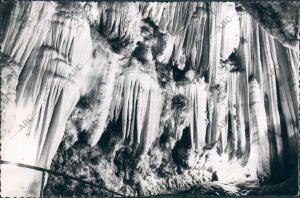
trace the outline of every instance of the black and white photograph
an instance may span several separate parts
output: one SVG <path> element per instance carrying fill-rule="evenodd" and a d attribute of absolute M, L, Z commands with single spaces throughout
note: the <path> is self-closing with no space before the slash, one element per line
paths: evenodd
<path fill-rule="evenodd" d="M 244 0 L 227 2 L 217 1 L 15 1 L 0 1 L 1 138 L 0 165 L 1 197 L 176 197 L 181 198 L 194 197 L 285 196 L 297 196 L 299 192 L 298 163 L 299 75 L 300 1 L 250 1 Z"/>

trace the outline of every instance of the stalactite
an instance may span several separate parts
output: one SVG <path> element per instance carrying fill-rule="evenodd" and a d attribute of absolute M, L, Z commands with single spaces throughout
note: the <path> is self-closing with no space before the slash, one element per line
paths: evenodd
<path fill-rule="evenodd" d="M 42 43 L 46 36 L 50 26 L 52 14 L 55 12 L 55 5 L 50 2 L 37 2 L 33 4 L 28 2 L 22 2 L 15 4 L 13 11 L 9 19 L 9 25 L 15 28 L 7 28 L 2 42 L 2 52 L 11 56 L 20 66 L 22 68 L 30 56 L 36 57 L 37 53 L 37 49 L 42 45 Z"/>
<path fill-rule="evenodd" d="M 296 167 L 297 144 L 298 122 L 296 90 L 298 86 L 297 66 L 299 58 L 298 49 L 287 46 L 271 36 L 255 19 L 245 12 L 237 12 L 234 3 L 211 2 L 134 3 L 130 2 L 69 3 L 63 4 L 53 2 L 17 2 L 12 10 L 1 44 L 1 63 L 7 64 L 7 60 L 2 59 L 4 53 L 17 63 L 1 66 L 1 83 L 7 91 L 0 94 L 16 95 L 16 97 L 4 97 L 12 107 L 10 112 L 6 109 L 0 115 L 5 116 L 4 133 L 1 128 L 2 159 L 49 168 L 52 160 L 64 135 L 66 122 L 74 122 L 69 116 L 74 109 L 80 109 L 79 99 L 90 94 L 97 100 L 90 109 L 92 121 L 80 127 L 74 125 L 74 131 L 88 134 L 88 145 L 95 146 L 102 137 L 111 131 L 105 128 L 122 120 L 122 140 L 119 146 L 130 147 L 146 156 L 161 136 L 165 122 L 160 116 L 162 109 L 170 115 L 163 118 L 171 120 L 168 134 L 173 135 L 171 144 L 181 141 L 190 135 L 192 149 L 188 161 L 192 161 L 195 153 L 209 155 L 214 152 L 212 159 L 226 163 L 225 167 L 238 168 L 239 172 L 234 178 L 244 178 L 244 172 L 249 169 L 253 177 L 256 173 L 262 184 L 270 182 L 277 183 L 292 177 L 293 171 L 287 169 Z M 29 189 L 29 185 L 39 183 L 40 175 L 27 171 L 19 171 L 14 175 L 23 176 L 16 185 L 20 190 L 20 195 Z M 192 108 L 179 115 L 173 108 L 163 108 L 161 104 L 169 104 L 172 97 L 182 94 Z M 157 75 L 163 70 L 167 76 L 164 87 Z M 142 53 L 146 61 L 140 60 L 134 53 L 142 49 Z M 182 75 L 179 80 L 172 75 L 172 68 Z M 6 169 L 1 179 L 9 177 L 10 170 Z M 8 80 L 8 71 L 13 72 L 13 81 Z M 226 178 L 224 169 L 219 175 L 221 180 Z M 37 196 L 38 187 L 35 191 L 27 196 Z M 7 192 L 10 182 L 4 184 Z M 166 70 L 158 68 L 158 64 Z"/>
<path fill-rule="evenodd" d="M 9 139 L 9 132 L 11 127 L 12 127 L 15 115 L 16 107 L 15 98 L 16 100 L 16 88 L 20 71 L 18 66 L 15 61 L 14 61 L 8 56 L 1 53 L 0 54 L 0 60 L 1 90 L 1 137 L 2 141 L 1 142 L 3 147 L 3 143 L 8 141 L 6 140 Z M 3 148 L 0 149 L 3 150 Z"/>
<path fill-rule="evenodd" d="M 237 12 L 235 8 L 235 4 L 231 2 L 225 2 L 227 3 L 222 3 L 221 8 L 221 19 L 220 24 L 217 25 L 217 31 L 221 31 L 221 50 L 220 55 L 221 59 L 227 59 L 233 51 L 234 49 L 238 47 L 240 40 L 240 30 L 235 27 L 239 27 L 240 23 L 240 13 Z"/>
<path fill-rule="evenodd" d="M 4 45 L 3 52 L 11 55 L 21 67 L 21 71 L 17 88 L 16 109 L 14 124 L 11 128 L 8 141 L 3 143 L 3 159 L 11 161 L 17 162 L 49 168 L 52 160 L 63 136 L 66 122 L 79 97 L 82 90 L 86 85 L 78 83 L 83 77 L 89 68 L 89 63 L 91 51 L 91 43 L 88 24 L 79 15 L 75 14 L 70 17 L 64 16 L 65 10 L 61 10 L 54 14 L 55 3 L 44 3 L 30 4 L 23 2 L 17 2 L 15 10 L 31 8 L 33 12 L 28 12 L 24 11 L 24 15 L 31 20 L 25 28 L 15 28 L 26 22 L 18 19 L 21 14 L 17 12 L 13 13 L 10 18 L 11 22 L 7 32 L 4 36 Z M 41 175 L 35 172 L 31 178 L 27 181 L 22 181 L 15 185 L 20 185 L 25 188 L 41 179 Z M 81 71 L 72 76 L 70 75 L 76 65 L 80 65 Z M 24 171 L 19 174 L 27 175 L 29 171 Z M 33 189 L 34 195 L 35 194 L 38 189 Z M 83 52 L 81 46 L 86 49 Z"/>
<path fill-rule="evenodd" d="M 97 6 L 97 10 L 99 17 L 98 21 L 100 32 L 104 35 L 110 40 L 116 40 L 120 46 L 122 45 L 126 46 L 126 43 L 130 43 L 137 39 L 140 25 L 141 16 L 138 8 L 138 4 L 133 2 L 122 2 L 124 3 L 116 2 L 99 2 Z M 132 12 L 128 12 L 129 9 Z"/>
<path fill-rule="evenodd" d="M 244 71 L 241 73 L 239 73 L 238 78 L 238 84 L 237 88 L 238 90 L 238 94 L 236 95 L 237 99 L 237 104 L 236 109 L 238 121 L 238 125 L 237 130 L 238 131 L 237 138 L 238 136 L 237 145 L 237 157 L 239 157 L 239 158 L 244 156 L 247 155 L 246 150 L 247 146 L 246 131 L 246 125 L 244 116 L 245 112 L 244 108 L 245 102 L 245 83 L 246 79 L 244 79 Z"/>
<path fill-rule="evenodd" d="M 219 140 L 219 144 L 218 146 L 219 150 L 221 153 L 225 152 L 226 146 L 227 148 L 228 132 L 228 98 L 226 93 L 223 99 L 218 99 L 216 106 L 217 105 L 218 110 L 217 110 L 219 118 L 218 119 L 218 123 L 216 128 L 217 132 L 216 138 Z M 222 91 L 226 92 L 225 91 L 225 87 L 224 86 Z"/>
<path fill-rule="evenodd" d="M 88 144 L 92 146 L 96 145 L 104 132 L 108 123 L 109 111 L 110 113 L 111 98 L 113 97 L 113 93 L 115 84 L 115 79 L 117 75 L 120 71 L 119 64 L 121 64 L 117 55 L 113 53 L 107 42 L 99 35 L 94 31 L 92 35 L 93 43 L 93 59 L 92 66 L 94 69 L 90 74 L 92 79 L 90 83 L 91 87 L 95 87 L 96 97 L 100 99 L 99 105 L 96 112 L 94 116 L 94 122 L 97 123 L 89 128 L 85 128 L 85 130 L 89 130 Z"/>
<path fill-rule="evenodd" d="M 272 143 L 271 145 L 271 159 L 273 159 L 272 163 L 278 166 L 276 172 L 280 171 L 281 173 L 285 171 L 283 171 L 283 141 L 281 133 L 281 128 L 282 122 L 281 124 L 280 117 L 278 108 L 278 101 L 277 97 L 278 91 L 276 87 L 276 81 L 275 66 L 271 54 L 271 42 L 270 44 L 271 38 L 267 35 L 260 29 L 260 35 L 262 39 L 261 48 L 262 52 L 262 58 L 264 78 L 265 79 L 263 83 L 265 99 L 266 110 L 268 121 L 269 138 Z M 282 174 L 277 174 L 279 176 Z"/>
<path fill-rule="evenodd" d="M 218 67 L 220 58 L 220 45 L 217 44 L 221 42 L 221 32 L 219 27 L 218 29 L 218 27 L 222 20 L 220 11 L 221 7 L 219 2 L 214 2 L 211 4 L 209 16 L 208 18 L 210 26 L 209 27 L 209 55 L 208 59 L 209 77 L 209 83 L 214 84 L 216 75 L 216 68 Z"/>
<path fill-rule="evenodd" d="M 193 12 L 192 12 L 195 8 L 197 4 L 198 3 L 191 2 L 187 3 L 179 2 L 171 2 L 168 7 L 163 11 L 160 22 L 159 27 L 162 32 L 168 31 L 171 35 L 175 35 L 180 33 L 180 31 L 184 31 L 187 27 L 188 24 L 191 19 Z"/>
<path fill-rule="evenodd" d="M 268 137 L 266 141 L 269 146 L 269 154 L 264 157 L 269 160 L 272 165 L 266 165 L 266 161 L 259 159 L 260 166 L 267 167 L 262 180 L 268 181 L 281 181 L 286 177 L 284 167 L 291 167 L 290 163 L 284 160 L 285 152 L 290 153 L 286 155 L 292 156 L 296 145 L 295 138 L 295 125 L 296 115 L 295 111 L 296 103 L 296 96 L 295 85 L 297 81 L 295 75 L 296 74 L 295 63 L 297 59 L 296 50 L 292 48 L 284 47 L 276 38 L 272 37 L 255 21 L 248 14 L 242 14 L 241 19 L 241 35 L 242 40 L 238 49 L 238 53 L 241 58 L 241 63 L 245 69 L 247 79 L 252 73 L 256 76 L 260 89 L 259 93 L 264 103 L 264 110 L 268 114 L 266 121 L 267 125 Z M 257 149 L 252 142 L 250 148 L 251 151 L 248 163 L 254 158 L 251 158 L 253 150 Z M 282 142 L 289 141 L 289 147 L 294 147 L 288 151 L 286 146 Z M 245 117 L 245 123 L 248 123 L 248 116 L 246 112 Z M 291 135 L 284 140 L 285 133 L 289 133 Z M 250 121 L 250 137 L 253 138 L 251 131 L 252 125 Z M 245 107 L 248 113 L 247 104 L 251 105 L 246 100 Z M 250 86 L 246 84 L 246 89 Z M 248 94 L 249 100 L 252 100 Z"/>
<path fill-rule="evenodd" d="M 191 66 L 195 71 L 199 70 L 201 66 L 200 63 L 202 55 L 202 48 L 205 28 L 207 15 L 205 6 L 199 3 L 196 8 L 196 10 L 193 15 L 190 23 L 187 29 L 185 37 L 185 41 L 183 45 L 183 49 L 186 51 L 184 53 L 186 57 L 190 57 L 191 65 Z"/>
<path fill-rule="evenodd" d="M 216 140 L 216 132 L 218 131 L 217 126 L 218 120 L 217 122 L 218 116 L 217 118 L 218 113 L 217 104 L 216 106 L 217 100 L 217 95 L 216 97 L 218 91 L 217 91 L 216 87 L 212 86 L 210 90 L 211 93 L 208 99 L 208 116 L 210 121 L 207 128 L 206 135 L 206 141 L 207 145 L 212 146 L 215 144 Z"/>
<path fill-rule="evenodd" d="M 112 101 L 110 114 L 111 120 L 117 121 L 119 116 L 122 116 L 122 121 L 123 141 L 128 140 L 130 145 L 134 146 L 136 148 L 141 149 L 141 152 L 146 152 L 150 147 L 154 140 L 158 137 L 159 133 L 158 132 L 162 98 L 161 97 L 161 92 L 156 78 L 134 66 L 129 68 L 121 75 L 116 83 L 113 95 L 115 96 Z"/>
<path fill-rule="evenodd" d="M 207 131 L 207 141 L 209 145 L 213 145 L 219 139 L 220 129 L 224 124 L 219 123 L 226 118 L 220 117 L 219 112 L 219 103 L 217 102 L 219 93 L 217 93 L 221 90 L 216 90 L 215 88 L 226 81 L 226 77 L 223 77 L 222 74 L 224 71 L 221 66 L 220 61 L 221 55 L 227 54 L 234 49 L 230 48 L 234 42 L 235 37 L 229 36 L 228 31 L 229 29 L 225 29 L 227 25 L 228 21 L 224 20 L 229 16 L 226 15 L 234 15 L 235 11 L 229 8 L 229 12 L 221 12 L 226 9 L 228 5 L 224 5 L 217 2 L 210 4 L 208 19 L 209 23 L 209 45 L 207 66 L 205 67 L 209 68 L 208 73 L 208 81 L 212 88 L 212 93 L 209 97 L 208 101 L 209 101 L 208 109 L 209 119 L 209 125 Z M 227 136 L 224 131 L 222 133 L 222 141 L 224 145 L 227 140 Z M 227 36 L 227 38 L 224 37 Z"/>
<path fill-rule="evenodd" d="M 230 75 L 227 92 L 228 91 L 229 111 L 229 118 L 230 126 L 232 126 L 228 129 L 230 132 L 230 143 L 229 147 L 230 147 L 228 152 L 231 153 L 236 153 L 237 149 L 238 135 L 238 126 L 237 107 L 237 102 L 236 100 L 238 93 L 237 94 L 238 88 L 237 90 L 238 82 L 238 76 L 239 74 L 235 72 L 234 72 L 230 74 Z"/>
<path fill-rule="evenodd" d="M 296 139 L 297 129 L 297 98 L 295 88 L 297 84 L 298 80 L 296 73 L 297 66 L 295 63 L 299 60 L 299 56 L 295 50 L 288 49 L 283 47 L 281 43 L 276 40 L 270 43 L 272 44 L 272 58 L 274 58 L 275 66 L 275 71 L 277 79 L 278 89 L 281 90 L 285 90 L 279 92 L 280 104 L 282 108 L 282 112 L 284 116 L 284 119 L 286 123 L 290 149 L 291 151 L 295 151 L 297 143 Z M 287 61 L 292 59 L 294 61 Z"/>
<path fill-rule="evenodd" d="M 207 122 L 206 108 L 207 102 L 207 92 L 205 84 L 201 79 L 199 82 L 194 82 L 178 87 L 178 92 L 184 95 L 189 99 L 191 106 L 190 130 L 191 134 L 191 138 L 192 148 L 197 150 L 199 151 L 206 145 L 205 141 Z"/>
<path fill-rule="evenodd" d="M 82 26 L 75 25 L 70 30 L 67 25 L 63 25 L 60 20 L 66 24 L 68 21 L 58 15 L 57 15 L 51 20 L 53 20 L 49 30 L 46 36 L 42 36 L 38 39 L 45 39 L 43 44 L 37 52 L 38 54 L 36 60 L 31 55 L 22 69 L 20 77 L 20 81 L 17 88 L 18 92 L 17 101 L 17 116 L 15 122 L 16 123 L 12 128 L 12 134 L 16 131 L 20 131 L 19 123 L 21 123 L 28 114 L 32 119 L 31 123 L 25 127 L 24 131 L 17 134 L 17 136 L 26 134 L 30 136 L 35 144 L 37 155 L 32 153 L 28 154 L 28 159 L 27 163 L 31 164 L 35 164 L 39 163 L 39 159 L 42 154 L 43 145 L 49 141 L 51 146 L 53 139 L 46 139 L 46 134 L 49 133 L 48 128 L 50 121 L 53 122 L 51 116 L 54 116 L 56 120 L 60 116 L 55 116 L 51 113 L 57 108 L 56 103 L 58 102 L 65 87 L 69 86 L 66 81 L 70 81 L 69 83 L 74 83 L 77 90 L 80 88 L 76 83 L 75 79 L 71 78 L 69 74 L 72 72 L 72 68 L 76 63 L 84 65 L 88 63 L 81 57 L 89 57 L 87 56 L 78 57 L 79 46 L 78 48 L 79 43 L 88 42 L 86 32 L 82 32 Z M 29 50 L 27 50 L 25 55 L 21 50 L 16 55 L 16 57 L 23 57 L 28 55 Z M 69 103 L 74 105 L 78 98 L 74 97 L 73 102 Z M 50 155 L 50 159 L 54 156 L 56 148 Z M 37 26 L 45 25 L 43 21 L 41 21 Z M 51 161 L 43 162 L 49 166 Z M 68 23 L 77 22 L 69 19 Z M 35 129 L 35 133 L 33 134 L 29 131 Z M 20 49 L 17 44 L 14 49 Z M 77 79 L 80 79 L 80 75 L 76 75 Z M 87 50 L 86 55 L 89 54 L 89 50 Z M 16 59 L 22 62 L 21 58 Z M 5 36 L 9 36 L 8 32 Z M 35 44 L 27 44 L 30 46 Z M 27 108 L 31 106 L 33 108 Z M 29 42 L 34 42 L 34 40 Z"/>
<path fill-rule="evenodd" d="M 210 116 L 209 121 L 210 124 L 207 133 L 209 144 L 214 144 L 217 140 L 221 139 L 223 149 L 225 149 L 227 145 L 228 134 L 227 121 L 230 119 L 227 115 L 227 100 L 230 100 L 227 95 L 222 96 L 222 92 L 225 92 L 227 88 L 227 93 L 235 95 L 230 91 L 228 91 L 231 85 L 226 85 L 228 76 L 228 68 L 226 68 L 226 64 L 221 64 L 220 60 L 225 61 L 238 45 L 239 39 L 238 41 L 239 33 L 235 27 L 239 24 L 238 15 L 234 8 L 234 3 L 212 3 L 209 13 L 209 39 L 210 39 L 208 64 L 209 72 L 209 79 L 212 89 L 212 93 L 209 99 L 211 103 L 209 111 Z M 234 129 L 232 134 L 236 134 Z M 234 85 L 237 82 L 233 81 Z M 219 110 L 223 109 L 223 111 Z"/>
<path fill-rule="evenodd" d="M 190 67 L 196 70 L 200 70 L 200 63 L 202 56 L 204 33 L 205 35 L 206 22 L 207 16 L 206 7 L 204 3 L 200 3 L 192 2 L 188 4 L 179 2 L 173 2 L 175 3 L 166 4 L 163 11 L 160 6 L 156 7 L 152 4 L 144 5 L 142 9 L 144 12 L 143 17 L 149 18 L 155 22 L 156 21 L 160 32 L 164 33 L 164 36 L 162 36 L 157 59 L 162 63 L 167 63 L 171 60 L 172 63 L 180 63 L 183 56 L 188 58 L 187 59 L 190 63 Z M 159 12 L 161 15 L 160 21 L 157 19 L 155 14 L 153 14 Z M 186 12 L 188 8 L 189 12 Z M 185 64 L 185 61 L 182 63 Z"/>
<path fill-rule="evenodd" d="M 143 18 L 151 18 L 155 25 L 157 26 L 159 25 L 162 18 L 162 15 L 165 9 L 169 6 L 167 3 L 153 2 L 140 2 L 139 7 L 142 14 Z"/>
<path fill-rule="evenodd" d="M 230 71 L 227 87 L 228 85 L 227 89 L 229 108 L 229 116 L 230 124 L 231 128 L 229 128 L 231 134 L 230 135 L 230 147 L 228 151 L 238 157 L 242 157 L 245 153 L 246 149 L 246 133 L 244 113 L 244 103 L 245 99 L 244 94 L 246 90 L 244 88 L 244 84 L 242 83 L 246 82 L 243 80 L 244 76 L 243 73 L 232 71 L 231 73 Z"/>
<path fill-rule="evenodd" d="M 251 126 L 250 130 L 252 139 L 251 142 L 251 148 L 250 159 L 258 162 L 257 169 L 258 167 L 258 176 L 262 183 L 270 177 L 270 160 L 268 135 L 267 126 L 267 118 L 265 110 L 264 101 L 261 92 L 260 87 L 255 77 L 250 76 L 249 87 L 250 112 L 250 126 Z"/>

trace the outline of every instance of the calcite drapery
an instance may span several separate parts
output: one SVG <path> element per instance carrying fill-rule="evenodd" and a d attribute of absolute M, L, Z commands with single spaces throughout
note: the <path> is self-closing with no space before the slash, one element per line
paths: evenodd
<path fill-rule="evenodd" d="M 102 136 L 108 123 L 122 118 L 123 144 L 139 148 L 145 155 L 149 151 L 161 134 L 162 124 L 160 116 L 162 103 L 170 98 L 164 96 L 164 92 L 172 90 L 170 94 L 183 94 L 191 103 L 190 123 L 191 145 L 196 150 L 217 148 L 218 152 L 214 157 L 230 155 L 223 163 L 231 165 L 233 160 L 241 169 L 252 168 L 253 175 L 258 170 L 261 182 L 281 182 L 292 174 L 287 168 L 296 164 L 293 160 L 297 153 L 297 98 L 296 100 L 298 54 L 296 49 L 282 43 L 268 33 L 245 11 L 237 12 L 234 3 L 213 2 L 209 3 L 198 2 L 146 3 L 104 3 L 17 2 L 12 10 L 1 46 L 1 52 L 13 59 L 19 67 L 20 74 L 14 75 L 14 80 L 18 80 L 16 90 L 16 103 L 14 123 L 10 130 L 2 131 L 2 159 L 36 165 L 49 168 L 65 130 L 65 124 L 79 99 L 87 94 L 92 90 L 96 91 L 95 97 L 100 101 L 91 125 L 75 129 L 79 132 L 84 131 L 90 135 L 89 143 L 94 147 Z M 158 64 L 181 72 L 185 83 L 174 84 L 175 79 L 170 71 L 170 81 L 165 91 L 159 84 L 159 80 L 156 76 Z M 134 53 L 141 46 L 146 46 L 147 56 L 144 62 L 140 60 L 132 64 Z M 22 181 L 24 189 L 20 190 L 20 195 L 28 190 L 28 181 Z M 177 142 L 182 136 L 182 131 L 176 131 Z M 93 38 L 95 34 L 102 34 L 103 39 Z M 11 116 L 7 116 L 3 121 L 11 123 Z M 37 195 L 38 188 L 32 193 L 27 195 Z M 255 76 L 255 80 L 248 81 L 250 76 Z M 206 82 L 199 82 L 199 77 L 204 78 Z M 153 32 L 146 37 L 144 31 Z M 172 82 L 176 89 L 168 88 Z M 4 173 L 4 178 L 8 178 L 8 174 Z"/>
<path fill-rule="evenodd" d="M 8 28 L 2 43 L 4 53 L 9 54 L 18 62 L 21 71 L 17 88 L 16 108 L 14 124 L 7 134 L 6 142 L 2 142 L 2 157 L 6 160 L 44 167 L 49 167 L 63 136 L 66 122 L 80 95 L 81 88 L 85 84 L 78 84 L 89 67 L 87 62 L 91 57 L 91 42 L 89 28 L 87 21 L 77 14 L 70 12 L 66 9 L 58 9 L 55 13 L 56 5 L 52 2 L 39 2 L 32 4 L 28 2 L 17 3 L 13 13 L 9 19 L 9 23 L 12 28 Z M 17 192 L 9 190 L 12 186 L 21 189 L 31 184 L 32 181 L 40 179 L 38 177 L 33 179 L 29 177 L 28 181 L 21 181 L 15 185 L 8 183 L 3 187 L 3 191 L 8 195 L 17 196 L 9 193 L 20 193 L 19 196 L 24 196 L 24 191 Z M 69 74 L 76 65 L 84 65 L 84 68 L 80 67 L 81 71 L 76 73 L 72 78 Z M 33 174 L 25 170 L 18 175 L 18 178 L 20 175 Z M 38 189 L 34 189 L 28 195 L 36 194 Z M 24 119 L 29 119 L 24 127 Z M 3 179 L 10 177 L 5 173 Z M 31 8 L 29 13 L 26 8 Z M 27 21 L 21 20 L 25 17 Z M 86 48 L 84 51 L 80 48 Z"/>
<path fill-rule="evenodd" d="M 205 145 L 205 139 L 207 123 L 206 106 L 207 106 L 206 95 L 207 90 L 205 89 L 207 88 L 203 80 L 200 80 L 189 84 L 178 87 L 178 93 L 185 95 L 188 99 L 190 103 L 191 107 L 190 120 L 190 127 L 191 145 L 193 149 L 198 150 L 202 149 Z M 180 134 L 179 139 L 181 136 Z"/>
<path fill-rule="evenodd" d="M 262 181 L 270 176 L 270 157 L 269 155 L 270 151 L 267 130 L 267 119 L 264 104 L 263 98 L 261 95 L 261 90 L 259 85 L 254 76 L 250 76 L 249 83 L 249 95 L 250 117 L 250 123 L 251 129 L 250 127 L 251 137 L 251 152 L 249 160 L 255 160 L 258 164 L 258 176 Z"/>
<path fill-rule="evenodd" d="M 122 115 L 122 122 L 123 140 L 129 140 L 129 144 L 134 146 L 142 152 L 147 152 L 153 142 L 159 135 L 159 119 L 156 117 L 160 117 L 162 100 L 161 93 L 156 77 L 146 73 L 137 67 L 133 66 L 128 68 L 119 78 L 116 83 L 113 101 L 112 99 L 110 116 L 112 120 L 116 121 Z"/>
<path fill-rule="evenodd" d="M 264 144 L 260 144 L 258 150 L 264 150 L 270 148 L 270 152 L 266 158 L 264 163 L 270 159 L 269 169 L 271 169 L 271 173 L 274 180 L 282 180 L 284 176 L 283 167 L 291 166 L 286 161 L 284 166 L 283 163 L 284 152 L 290 152 L 289 155 L 293 156 L 296 149 L 296 125 L 295 120 L 297 120 L 296 115 L 296 91 L 295 86 L 297 83 L 296 70 L 298 57 L 296 49 L 285 47 L 275 38 L 270 36 L 249 15 L 244 14 L 241 16 L 242 34 L 242 40 L 238 49 L 238 53 L 240 57 L 241 64 L 245 70 L 245 78 L 249 78 L 253 74 L 256 78 L 260 88 L 260 94 L 264 101 L 265 110 L 267 114 L 267 121 L 268 141 Z M 245 94 L 247 99 L 244 103 L 249 107 L 250 106 L 249 102 L 251 99 L 249 94 L 250 92 Z M 249 121 L 250 114 L 244 118 L 246 123 Z M 282 141 L 288 141 L 288 147 L 283 145 Z M 249 90 L 250 86 L 246 81 L 245 86 Z M 250 128 L 255 125 L 249 123 Z M 290 147 L 294 147 L 294 149 L 286 150 Z M 286 140 L 283 137 L 289 134 Z M 281 175 L 277 173 L 281 171 Z"/>

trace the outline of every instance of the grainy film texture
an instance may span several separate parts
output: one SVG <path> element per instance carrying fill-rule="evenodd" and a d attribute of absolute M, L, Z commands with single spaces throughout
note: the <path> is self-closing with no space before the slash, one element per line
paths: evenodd
<path fill-rule="evenodd" d="M 1 82 L 1 196 L 58 196 L 62 197 L 75 196 L 81 197 L 94 196 L 102 197 L 121 196 L 196 196 L 213 195 L 217 196 L 264 195 L 296 195 L 298 191 L 298 137 L 299 25 L 300 2 L 104 2 L 25 1 L 15 2 L 1 2 L 1 43 L 0 60 Z"/>

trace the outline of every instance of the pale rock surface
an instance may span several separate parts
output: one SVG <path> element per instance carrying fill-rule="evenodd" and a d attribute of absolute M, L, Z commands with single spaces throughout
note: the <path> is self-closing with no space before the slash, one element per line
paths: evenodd
<path fill-rule="evenodd" d="M 270 184 L 261 192 L 283 192 L 282 188 L 293 184 L 296 167 L 298 120 L 297 100 L 299 49 L 285 38 L 292 39 L 293 28 L 286 26 L 283 33 L 270 31 L 266 24 L 259 25 L 260 17 L 253 14 L 253 8 L 243 5 L 254 17 L 234 3 L 226 2 L 169 2 L 16 2 L 8 19 L 1 45 L 1 120 L 1 159 L 49 168 L 91 181 L 127 195 L 150 195 L 168 193 L 192 193 L 223 190 L 225 195 L 243 195 L 239 188 L 259 190 L 259 185 Z M 40 192 L 41 173 L 2 165 L 1 180 L 1 196 L 38 196 Z M 45 191 L 46 195 L 68 196 L 107 195 L 99 190 L 81 186 L 77 183 L 50 176 Z"/>

